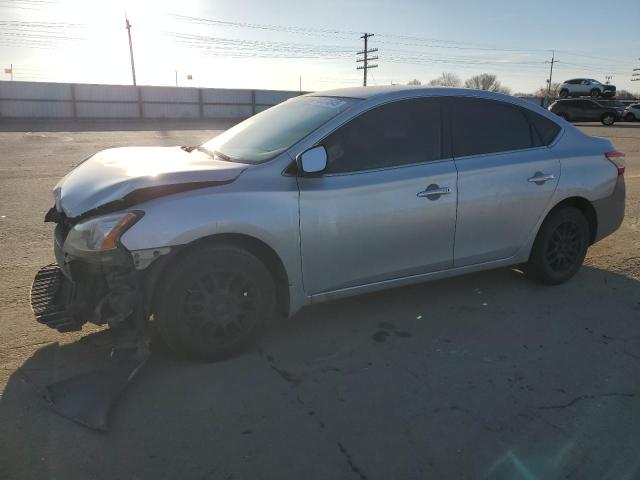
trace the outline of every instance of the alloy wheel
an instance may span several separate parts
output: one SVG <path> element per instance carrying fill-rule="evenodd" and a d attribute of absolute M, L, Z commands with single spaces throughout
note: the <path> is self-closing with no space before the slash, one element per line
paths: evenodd
<path fill-rule="evenodd" d="M 243 272 L 235 271 L 220 270 L 206 273 L 196 280 L 183 294 L 180 311 L 184 327 L 192 337 L 196 337 L 208 344 L 226 344 L 233 343 L 255 327 L 256 316 L 260 303 L 255 285 Z"/>
<path fill-rule="evenodd" d="M 583 246 L 583 235 L 579 225 L 571 221 L 567 221 L 560 224 L 553 232 L 549 240 L 545 254 L 545 258 L 550 268 L 557 273 L 565 273 L 575 266 L 579 259 Z"/>

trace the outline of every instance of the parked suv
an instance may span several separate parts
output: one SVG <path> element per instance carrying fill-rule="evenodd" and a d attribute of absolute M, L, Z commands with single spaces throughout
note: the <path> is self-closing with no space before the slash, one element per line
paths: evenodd
<path fill-rule="evenodd" d="M 291 316 L 303 306 L 353 295 L 499 267 L 520 265 L 529 276 L 547 284 L 565 283 L 578 272 L 589 246 L 617 230 L 624 212 L 624 156 L 606 139 L 589 136 L 533 103 L 501 94 L 464 89 L 371 87 L 327 91 L 297 97 L 256 115 L 198 147 L 137 147 L 108 149 L 91 156 L 66 175 L 54 189 L 54 204 L 44 220 L 55 223 L 54 251 L 57 262 L 39 271 L 32 287 L 32 305 L 38 321 L 62 331 L 77 330 L 87 321 L 116 327 L 135 321 L 153 321 L 167 344 L 197 359 L 223 359 L 247 344 L 275 312 Z"/>
<path fill-rule="evenodd" d="M 611 97 L 615 96 L 616 88 L 614 85 L 604 84 L 596 80 L 579 78 L 565 81 L 561 86 L 559 92 L 560 99 L 561 98 L 584 96 L 589 96 L 593 98 L 604 97 Z"/>
<path fill-rule="evenodd" d="M 614 124 L 619 118 L 619 114 L 617 109 L 612 107 L 604 106 L 593 100 L 587 99 L 567 99 L 565 100 L 557 100 L 548 107 L 548 110 L 563 118 L 568 121 L 574 122 L 579 121 L 599 121 L 603 124 L 609 126 Z"/>
<path fill-rule="evenodd" d="M 609 107 L 615 109 L 617 113 L 618 120 L 622 120 L 625 114 L 625 110 L 628 104 L 620 100 L 614 99 L 598 99 L 596 102 L 605 107 Z"/>

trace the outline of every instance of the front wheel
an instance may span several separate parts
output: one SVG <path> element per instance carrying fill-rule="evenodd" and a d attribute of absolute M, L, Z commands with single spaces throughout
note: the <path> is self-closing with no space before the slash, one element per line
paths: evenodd
<path fill-rule="evenodd" d="M 569 93 L 567 89 L 561 89 L 559 93 L 559 97 L 562 99 L 564 99 L 568 97 Z"/>
<path fill-rule="evenodd" d="M 600 95 L 600 91 L 596 88 L 595 88 L 591 90 L 590 93 L 591 98 L 598 98 Z"/>
<path fill-rule="evenodd" d="M 530 277 L 545 284 L 556 285 L 566 282 L 576 274 L 583 262 L 589 245 L 590 232 L 588 223 L 584 215 L 578 209 L 571 207 L 563 207 L 552 212 L 543 223 L 534 243 L 528 264 L 524 268 L 526 274 Z"/>
<path fill-rule="evenodd" d="M 610 113 L 606 113 L 608 114 L 604 114 L 601 118 L 601 123 L 606 126 L 610 126 L 614 124 L 615 122 L 615 116 Z"/>
<path fill-rule="evenodd" d="M 636 120 L 636 118 L 634 114 L 630 112 L 625 115 L 625 120 L 631 122 Z"/>
<path fill-rule="evenodd" d="M 226 359 L 244 349 L 256 336 L 274 312 L 276 293 L 274 281 L 266 266 L 256 257 L 246 250 L 230 245 L 204 245 L 184 253 L 170 266 L 155 295 L 154 314 L 160 334 L 168 345 L 183 354 L 196 360 L 209 361 Z"/>

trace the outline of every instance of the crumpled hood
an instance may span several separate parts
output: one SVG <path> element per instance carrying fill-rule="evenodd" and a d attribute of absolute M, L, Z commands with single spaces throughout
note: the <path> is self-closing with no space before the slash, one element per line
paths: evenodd
<path fill-rule="evenodd" d="M 122 201 L 125 197 L 132 198 L 136 192 L 153 192 L 153 197 L 168 195 L 180 191 L 233 182 L 248 165 L 212 159 L 207 153 L 195 150 L 189 153 L 178 147 L 125 147 L 105 150 L 94 155 L 82 163 L 60 180 L 54 189 L 54 195 L 57 209 L 63 211 L 67 217 L 74 218 L 109 203 Z"/>

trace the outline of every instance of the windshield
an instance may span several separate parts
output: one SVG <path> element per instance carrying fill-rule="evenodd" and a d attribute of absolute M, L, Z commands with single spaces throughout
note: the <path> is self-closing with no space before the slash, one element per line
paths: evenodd
<path fill-rule="evenodd" d="M 258 163 L 272 158 L 285 150 L 331 119 L 347 109 L 358 100 L 350 98 L 302 96 L 291 99 L 252 117 L 244 121 L 203 145 L 205 149 L 231 161 L 237 161 L 245 163 Z"/>

